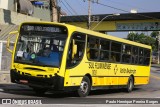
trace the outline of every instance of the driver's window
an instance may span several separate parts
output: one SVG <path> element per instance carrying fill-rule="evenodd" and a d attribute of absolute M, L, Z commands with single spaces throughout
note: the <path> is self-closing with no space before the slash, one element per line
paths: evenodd
<path fill-rule="evenodd" d="M 67 67 L 71 67 L 76 65 L 79 64 L 79 63 L 82 59 L 84 55 L 85 43 L 85 38 L 86 38 L 85 34 L 79 33 L 74 33 L 71 38 L 68 51 L 67 62 Z M 73 45 L 76 45 L 77 48 L 76 48 L 76 52 L 74 55 L 73 52 L 74 51 L 73 49 Z"/>

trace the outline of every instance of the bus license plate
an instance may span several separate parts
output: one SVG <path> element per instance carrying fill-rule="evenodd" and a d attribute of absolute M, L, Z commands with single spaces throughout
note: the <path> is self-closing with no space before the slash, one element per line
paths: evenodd
<path fill-rule="evenodd" d="M 28 80 L 21 80 L 18 82 L 26 84 L 28 83 Z"/>

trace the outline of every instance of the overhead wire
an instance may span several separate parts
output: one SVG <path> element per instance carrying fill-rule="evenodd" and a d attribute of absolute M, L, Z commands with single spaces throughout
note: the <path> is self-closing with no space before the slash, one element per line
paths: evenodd
<path fill-rule="evenodd" d="M 67 10 L 72 16 L 73 14 L 63 2 L 62 0 L 61 2 L 62 4 Z"/>
<path fill-rule="evenodd" d="M 60 1 L 62 4 L 67 10 L 72 16 L 73 14 L 72 13 L 68 8 L 63 2 L 64 1 Z M 73 22 L 75 21 L 71 20 L 69 21 Z M 69 19 L 69 18 L 68 17 L 68 19 Z"/>
<path fill-rule="evenodd" d="M 73 14 L 63 2 L 62 0 L 61 2 L 62 4 L 67 10 L 72 16 Z M 77 20 L 77 18 L 73 17 L 73 19 Z M 74 22 L 72 19 L 71 22 Z"/>
<path fill-rule="evenodd" d="M 65 0 L 64 0 L 65 2 L 76 15 L 78 15 L 78 13 L 71 7 L 73 6 L 69 6 L 71 5 Z"/>
<path fill-rule="evenodd" d="M 125 12 L 130 13 L 129 11 L 122 9 L 111 6 L 98 2 L 97 3 L 97 4 L 108 7 L 114 9 L 119 10 Z M 131 13 L 134 14 L 140 16 L 142 16 L 147 18 L 156 19 L 160 19 L 158 18 L 157 18 L 145 15 L 137 13 Z"/>
<path fill-rule="evenodd" d="M 64 4 L 64 2 L 61 3 L 67 8 L 67 10 L 69 10 L 71 14 L 72 13 L 73 16 L 75 14 L 76 15 L 78 16 L 78 18 L 75 18 L 73 17 L 74 19 L 76 19 L 77 21 L 82 21 L 85 20 L 81 16 L 78 15 L 78 13 L 75 11 L 75 9 L 72 8 L 72 6 L 66 0 L 64 0 L 66 4 L 67 4 L 67 6 Z M 69 10 L 67 7 L 68 6 L 72 11 Z M 73 13 L 74 13 L 74 14 Z"/>
<path fill-rule="evenodd" d="M 80 6 L 82 10 L 83 8 L 84 12 L 85 10 L 87 15 L 89 13 L 87 13 L 88 8 L 85 7 L 87 6 L 80 4 L 83 2 L 79 2 L 83 0 L 77 0 L 77 2 Z"/>
<path fill-rule="evenodd" d="M 128 7 L 136 7 L 136 9 L 142 9 L 140 10 L 150 11 L 147 9 L 141 8 L 134 5 L 127 4 L 117 1 L 109 0 L 107 1 L 111 2 L 122 5 L 124 6 L 124 5 Z"/>
<path fill-rule="evenodd" d="M 94 17 L 92 17 L 93 16 L 95 15 L 93 14 L 91 15 L 91 22 L 94 22 Z M 98 2 L 94 2 L 94 0 L 90 3 L 94 4 L 92 3 L 96 3 Z M 92 9 L 91 12 L 92 13 L 94 13 L 94 9 Z M 88 20 L 88 16 L 86 15 L 85 16 Z M 88 0 L 84 0 L 84 2 L 86 1 Z M 87 8 L 85 11 L 88 10 Z M 85 9 L 83 8 L 82 8 L 83 10 Z M 82 1 L 83 0 L 81 0 L 81 1 Z M 80 3 L 79 2 L 79 4 L 80 4 Z M 93 19 L 92 20 L 92 18 L 93 18 Z"/>
<path fill-rule="evenodd" d="M 72 15 L 74 14 L 73 13 L 76 14 L 79 18 L 80 19 L 83 20 L 81 16 L 79 16 L 77 12 L 76 13 L 75 9 L 73 9 L 71 5 L 65 0 L 66 3 L 72 11 L 74 12 L 72 13 L 68 8 L 64 3 L 62 0 L 61 1 L 64 6 L 65 7 L 67 7 L 66 8 L 71 15 Z M 108 5 L 98 2 L 94 2 L 97 3 L 99 5 L 111 8 L 117 10 L 128 13 L 130 13 L 130 11 L 129 11 L 115 7 Z M 137 16 L 141 16 L 152 19 L 160 19 L 158 18 L 157 18 L 149 16 L 143 14 L 135 13 L 131 13 L 137 15 Z M 88 17 L 84 15 L 84 17 L 88 18 Z M 72 17 L 77 20 L 79 19 L 76 18 Z M 72 22 L 73 22 L 73 21 L 72 20 Z"/>

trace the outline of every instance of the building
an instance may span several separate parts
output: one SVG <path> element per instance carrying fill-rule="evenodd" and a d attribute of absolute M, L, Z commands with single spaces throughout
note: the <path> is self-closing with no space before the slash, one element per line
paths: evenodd
<path fill-rule="evenodd" d="M 49 0 L 41 0 L 41 2 L 39 1 L 40 2 L 33 0 L 0 0 L 0 71 L 6 71 L 10 69 L 11 54 L 7 52 L 6 47 L 6 45 L 9 31 L 10 32 L 18 29 L 18 25 L 23 22 L 26 21 L 40 21 L 42 20 L 49 21 L 51 20 L 50 15 Z M 17 37 L 13 36 L 11 39 L 11 40 L 14 45 L 15 38 Z M 40 3 L 42 4 L 39 4 Z"/>
<path fill-rule="evenodd" d="M 51 21 L 50 0 L 0 0 L 0 8 L 3 9 L 12 11 L 20 13 L 34 17 L 40 18 L 41 20 L 50 21 Z"/>

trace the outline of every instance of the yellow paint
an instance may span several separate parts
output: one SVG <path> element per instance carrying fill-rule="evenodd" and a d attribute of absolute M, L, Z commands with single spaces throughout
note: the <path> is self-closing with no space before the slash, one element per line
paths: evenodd
<path fill-rule="evenodd" d="M 135 77 L 135 85 L 139 85 L 140 83 L 140 85 L 143 84 L 148 84 L 149 80 L 149 77 Z"/>
<path fill-rule="evenodd" d="M 20 71 L 20 74 L 24 73 L 28 73 L 32 75 L 33 76 L 37 77 L 38 74 L 45 75 L 47 75 L 48 78 L 51 74 L 53 77 L 56 72 L 58 76 L 64 77 L 64 86 L 79 86 L 82 80 L 82 79 L 86 74 L 91 76 L 92 82 L 92 86 L 119 85 L 126 85 L 128 81 L 129 76 L 134 75 L 135 85 L 144 84 L 148 84 L 150 73 L 150 64 L 149 66 L 131 65 L 114 63 L 102 62 L 88 61 L 86 53 L 86 50 L 85 50 L 83 59 L 80 64 L 73 68 L 67 69 L 66 66 L 67 53 L 70 41 L 71 36 L 73 32 L 80 32 L 86 34 L 92 35 L 103 38 L 133 45 L 146 48 L 151 49 L 151 47 L 143 44 L 138 43 L 123 39 L 108 35 L 88 30 L 82 28 L 69 25 L 65 24 L 52 23 L 48 22 L 35 22 L 37 23 L 50 24 L 54 24 L 58 25 L 65 26 L 69 29 L 68 32 L 68 36 L 64 49 L 62 60 L 60 68 L 44 67 L 42 67 L 31 65 L 22 64 L 14 63 L 14 58 L 16 46 L 16 43 L 15 45 L 13 53 L 12 64 L 11 69 L 16 69 Z M 96 66 L 101 63 L 102 64 L 106 64 L 110 66 L 108 69 L 108 67 L 101 69 L 97 69 L 96 67 L 93 69 L 89 69 L 89 64 L 87 63 L 94 63 L 94 67 L 96 63 L 97 64 Z M 114 24 L 117 22 L 105 22 L 101 25 L 103 26 L 106 24 L 105 23 L 110 25 L 110 29 L 114 29 Z M 36 70 L 28 70 L 24 68 L 29 67 L 38 68 L 44 70 L 45 72 L 40 71 Z M 123 68 L 124 69 L 132 72 L 123 72 Z M 115 72 L 115 67 L 117 67 L 116 71 Z M 96 73 L 93 72 L 96 70 Z M 99 28 L 100 30 L 99 26 L 97 29 Z M 17 39 L 16 42 L 17 44 Z"/>

